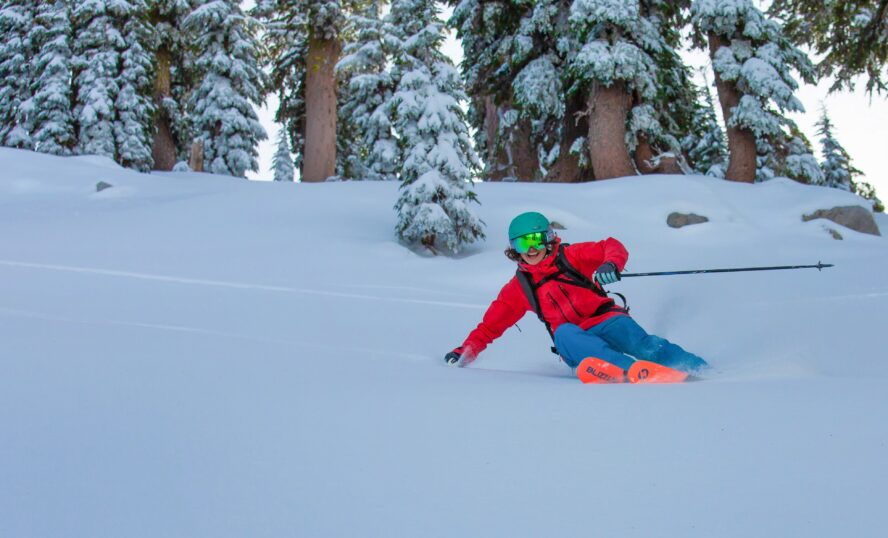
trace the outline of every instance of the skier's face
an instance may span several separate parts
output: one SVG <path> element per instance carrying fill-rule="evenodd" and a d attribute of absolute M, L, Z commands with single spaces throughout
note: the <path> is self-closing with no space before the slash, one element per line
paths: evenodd
<path fill-rule="evenodd" d="M 535 265 L 541 262 L 546 255 L 546 250 L 544 246 L 541 249 L 530 248 L 527 253 L 519 254 L 524 262 L 529 265 Z"/>

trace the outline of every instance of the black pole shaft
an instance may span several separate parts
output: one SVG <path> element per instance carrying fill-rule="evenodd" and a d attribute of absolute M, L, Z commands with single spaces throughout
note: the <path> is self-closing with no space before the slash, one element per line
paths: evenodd
<path fill-rule="evenodd" d="M 722 269 L 707 269 L 674 271 L 638 273 L 622 273 L 620 278 L 631 277 L 658 276 L 680 275 L 687 274 L 718 273 L 735 272 L 758 271 L 781 270 L 811 268 L 815 268 L 819 270 L 835 266 L 832 264 L 824 264 L 819 262 L 815 265 L 774 266 L 765 267 L 728 268 Z"/>

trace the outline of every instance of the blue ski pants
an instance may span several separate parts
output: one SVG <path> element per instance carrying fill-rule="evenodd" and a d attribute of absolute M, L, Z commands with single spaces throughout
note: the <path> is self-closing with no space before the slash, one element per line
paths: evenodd
<path fill-rule="evenodd" d="M 613 317 L 585 330 L 574 324 L 565 323 L 558 327 L 554 335 L 556 349 L 569 367 L 576 368 L 584 358 L 592 356 L 609 362 L 627 370 L 636 359 L 652 361 L 681 371 L 690 372 L 701 370 L 709 365 L 703 359 L 660 337 L 648 334 L 635 320 L 625 314 Z"/>

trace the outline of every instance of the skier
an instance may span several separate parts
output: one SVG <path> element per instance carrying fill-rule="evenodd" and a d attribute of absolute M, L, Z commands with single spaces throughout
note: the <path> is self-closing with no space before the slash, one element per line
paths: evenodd
<path fill-rule="evenodd" d="M 518 263 L 518 270 L 487 309 L 480 324 L 468 335 L 463 344 L 444 356 L 449 365 L 466 365 L 508 328 L 520 320 L 527 311 L 535 311 L 552 335 L 557 352 L 584 382 L 606 382 L 679 381 L 709 366 L 703 359 L 660 337 L 649 334 L 606 294 L 602 286 L 619 281 L 629 253 L 617 239 L 609 238 L 604 241 L 562 245 L 546 217 L 538 212 L 526 212 L 512 219 L 508 232 L 510 245 L 505 256 Z"/>

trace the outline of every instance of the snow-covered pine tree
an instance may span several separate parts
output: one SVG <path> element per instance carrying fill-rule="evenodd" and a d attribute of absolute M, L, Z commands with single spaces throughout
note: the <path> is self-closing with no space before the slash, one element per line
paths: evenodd
<path fill-rule="evenodd" d="M 831 77 L 833 81 L 830 91 L 853 89 L 860 75 L 867 75 L 866 91 L 870 93 L 875 89 L 877 93 L 888 91 L 888 72 L 885 68 L 888 60 L 888 2 L 881 0 L 824 1 L 820 0 L 775 0 L 770 3 L 769 12 L 786 21 L 785 30 L 796 43 L 810 47 L 820 59 L 817 66 L 819 78 Z"/>
<path fill-rule="evenodd" d="M 73 113 L 71 109 L 72 93 L 72 53 L 70 44 L 72 35 L 70 7 L 70 0 L 49 0 L 36 3 L 35 22 L 29 34 L 29 38 L 37 54 L 33 61 L 34 75 L 31 89 L 33 96 L 24 106 L 33 111 L 33 140 L 36 151 L 58 155 L 71 155 L 76 142 Z"/>
<path fill-rule="evenodd" d="M 644 132 L 651 133 L 659 126 L 656 111 L 648 104 L 656 99 L 657 91 L 657 65 L 654 57 L 667 46 L 653 21 L 642 15 L 638 0 L 575 0 L 570 9 L 570 21 L 574 35 L 581 47 L 578 53 L 571 59 L 569 71 L 574 91 L 579 90 L 588 95 L 589 133 L 588 141 L 591 164 L 597 180 L 635 174 L 635 167 L 630 157 L 626 142 L 637 140 L 635 133 Z M 632 125 L 630 133 L 625 131 L 633 95 L 637 96 L 636 105 L 632 110 Z"/>
<path fill-rule="evenodd" d="M 270 90 L 276 93 L 279 103 L 274 120 L 282 124 L 287 131 L 294 157 L 294 166 L 301 169 L 304 155 L 305 133 L 305 90 L 306 58 L 308 46 L 307 11 L 306 0 L 258 0 L 251 14 L 263 23 L 265 29 L 263 40 L 266 45 L 262 59 L 264 67 L 268 70 L 270 78 Z"/>
<path fill-rule="evenodd" d="M 682 139 L 682 147 L 687 156 L 689 163 L 697 173 L 724 179 L 728 152 L 724 133 L 717 119 L 713 98 L 708 84 L 699 90 L 701 101 L 697 107 L 691 127 L 687 135 Z"/>
<path fill-rule="evenodd" d="M 347 159 L 354 162 L 340 168 L 340 176 L 346 179 L 395 180 L 402 161 L 397 143 L 392 130 L 392 111 L 391 107 L 392 83 L 390 75 L 386 68 L 387 55 L 383 35 L 383 24 L 379 14 L 379 2 L 369 2 L 362 10 L 349 16 L 345 34 L 352 34 L 354 39 L 345 45 L 342 58 L 336 66 L 349 91 L 341 93 L 339 107 L 340 125 L 351 124 L 356 133 L 351 137 L 339 135 L 338 139 L 349 138 L 357 139 L 353 148 L 339 148 L 340 161 Z"/>
<path fill-rule="evenodd" d="M 270 91 L 277 93 L 279 105 L 274 119 L 286 126 L 292 144 L 295 165 L 299 167 L 304 181 L 321 181 L 335 176 L 353 179 L 362 176 L 363 148 L 361 133 L 350 116 L 342 111 L 339 103 L 353 101 L 347 78 L 336 74 L 335 69 L 342 48 L 355 38 L 354 28 L 344 28 L 349 15 L 363 12 L 369 4 L 378 5 L 380 0 L 259 0 L 251 13 L 265 24 L 263 38 L 267 54 L 263 56 L 263 63 L 270 75 Z M 308 63 L 318 68 L 308 71 Z M 314 134 L 307 141 L 310 129 Z"/>
<path fill-rule="evenodd" d="M 343 45 L 341 32 L 345 22 L 344 0 L 304 0 L 307 25 L 307 44 L 305 61 L 310 68 L 305 71 L 305 154 L 301 176 L 303 181 L 324 181 L 337 173 L 337 159 L 338 109 L 336 92 L 339 85 L 335 71 Z"/>
<path fill-rule="evenodd" d="M 851 159 L 844 147 L 840 144 L 833 133 L 834 126 L 825 106 L 822 106 L 820 119 L 816 124 L 820 138 L 823 160 L 820 165 L 824 176 L 823 185 L 850 191 L 864 198 L 873 202 L 873 212 L 885 212 L 885 206 L 876 194 L 875 188 L 867 182 L 855 180 L 855 177 L 864 173 L 851 164 Z"/>
<path fill-rule="evenodd" d="M 144 0 L 115 0 L 112 11 L 119 26 L 124 48 L 120 51 L 120 73 L 118 79 L 119 90 L 115 102 L 117 118 L 114 124 L 114 135 L 118 162 L 125 167 L 143 171 L 149 171 L 153 165 L 152 148 L 152 119 L 155 113 L 155 108 L 152 93 L 154 89 L 152 83 L 152 54 L 150 50 L 150 30 L 146 23 L 147 5 Z"/>
<path fill-rule="evenodd" d="M 0 145 L 25 149 L 33 149 L 31 117 L 33 111 L 22 105 L 30 102 L 31 94 L 32 77 L 30 60 L 35 52 L 31 42 L 30 30 L 34 23 L 36 3 L 28 0 L 9 0 L 0 4 L 0 33 L 3 37 L 3 41 L 0 45 Z"/>
<path fill-rule="evenodd" d="M 192 9 L 191 0 L 150 0 L 148 18 L 151 40 L 149 50 L 154 56 L 154 92 L 153 99 L 155 108 L 152 147 L 153 168 L 157 170 L 171 170 L 179 160 L 186 158 L 192 142 L 189 123 L 186 116 L 186 101 L 194 87 L 193 59 L 189 49 L 188 39 L 183 29 L 183 21 Z"/>
<path fill-rule="evenodd" d="M 811 143 L 792 120 L 787 119 L 784 123 L 786 131 L 781 136 L 766 140 L 762 142 L 771 142 L 776 147 L 772 150 L 759 153 L 767 158 L 775 160 L 779 171 L 779 175 L 790 178 L 803 183 L 818 185 L 823 184 L 823 174 L 817 161 L 813 154 Z"/>
<path fill-rule="evenodd" d="M 730 156 L 726 179 L 748 182 L 764 179 L 770 174 L 786 175 L 804 181 L 811 181 L 810 158 L 805 157 L 804 140 L 793 135 L 794 126 L 784 115 L 789 112 L 803 112 L 804 108 L 793 93 L 799 86 L 790 71 L 795 68 L 806 81 L 812 81 L 813 67 L 805 54 L 790 43 L 777 22 L 767 19 L 751 0 L 694 0 L 691 8 L 696 44 L 701 47 L 708 46 L 715 73 L 718 92 L 727 129 Z M 758 169 L 757 162 L 770 169 Z"/>
<path fill-rule="evenodd" d="M 855 193 L 864 198 L 873 202 L 872 211 L 881 213 L 885 212 L 885 205 L 876 194 L 875 188 L 870 183 L 864 182 L 855 182 Z"/>
<path fill-rule="evenodd" d="M 465 98 L 457 71 L 439 49 L 445 36 L 435 0 L 394 0 L 387 18 L 390 37 L 397 47 L 393 63 L 393 80 L 397 83 L 393 99 L 396 108 L 395 125 L 405 159 L 401 175 L 401 194 L 395 206 L 399 216 L 396 228 L 399 237 L 407 244 L 420 243 L 435 253 L 440 245 L 456 253 L 464 245 L 484 237 L 483 224 L 470 207 L 477 197 L 469 188 L 472 169 L 478 166 L 459 101 Z"/>
<path fill-rule="evenodd" d="M 457 29 L 457 36 L 461 39 L 465 60 L 460 64 L 470 98 L 468 120 L 475 129 L 475 146 L 485 164 L 483 176 L 491 180 L 508 180 L 529 181 L 552 175 L 552 180 L 577 181 L 580 175 L 577 158 L 570 155 L 569 149 L 575 138 L 570 131 L 561 136 L 565 115 L 565 97 L 561 80 L 562 53 L 557 48 L 558 33 L 567 25 L 562 15 L 568 4 L 563 0 L 542 0 L 532 3 L 515 0 L 489 2 L 478 0 L 461 0 L 455 8 L 449 24 Z"/>
<path fill-rule="evenodd" d="M 206 170 L 213 173 L 244 177 L 247 170 L 258 171 L 258 142 L 267 138 L 267 134 L 259 122 L 253 107 L 261 102 L 265 77 L 258 65 L 259 44 L 256 37 L 258 29 L 255 20 L 245 14 L 237 0 L 203 0 L 182 23 L 192 37 L 196 52 L 195 67 L 200 80 L 189 100 L 189 114 L 195 138 L 203 143 Z"/>
<path fill-rule="evenodd" d="M 290 146 L 286 129 L 281 128 L 278 135 L 278 140 L 277 149 L 273 157 L 272 166 L 274 181 L 287 181 L 291 182 L 295 181 L 295 171 L 293 161 L 290 152 Z"/>
<path fill-rule="evenodd" d="M 821 112 L 820 117 L 816 124 L 817 132 L 820 138 L 822 160 L 820 164 L 823 174 L 823 185 L 848 191 L 852 191 L 854 186 L 854 177 L 862 173 L 852 165 L 850 157 L 844 148 L 834 136 L 834 126 L 825 106 L 821 106 Z"/>
<path fill-rule="evenodd" d="M 122 37 L 115 26 L 110 9 L 110 3 L 106 0 L 86 0 L 75 4 L 73 12 L 74 37 L 72 41 L 73 57 L 72 64 L 75 75 L 74 116 L 78 128 L 77 153 L 82 154 L 106 156 L 113 159 L 115 155 L 114 124 L 116 116 L 115 101 L 118 93 L 119 57 L 118 49 L 123 47 Z"/>
<path fill-rule="evenodd" d="M 654 27 L 661 40 L 660 49 L 652 54 L 657 67 L 656 76 L 656 95 L 652 98 L 643 98 L 639 94 L 634 95 L 633 109 L 629 117 L 629 146 L 634 149 L 633 154 L 636 167 L 641 173 L 675 173 L 691 171 L 692 167 L 683 151 L 683 141 L 689 134 L 702 136 L 701 127 L 698 123 L 701 112 L 701 90 L 693 81 L 693 71 L 678 52 L 683 46 L 683 32 L 689 21 L 690 0 L 669 1 L 663 0 L 640 0 L 641 15 Z"/>

